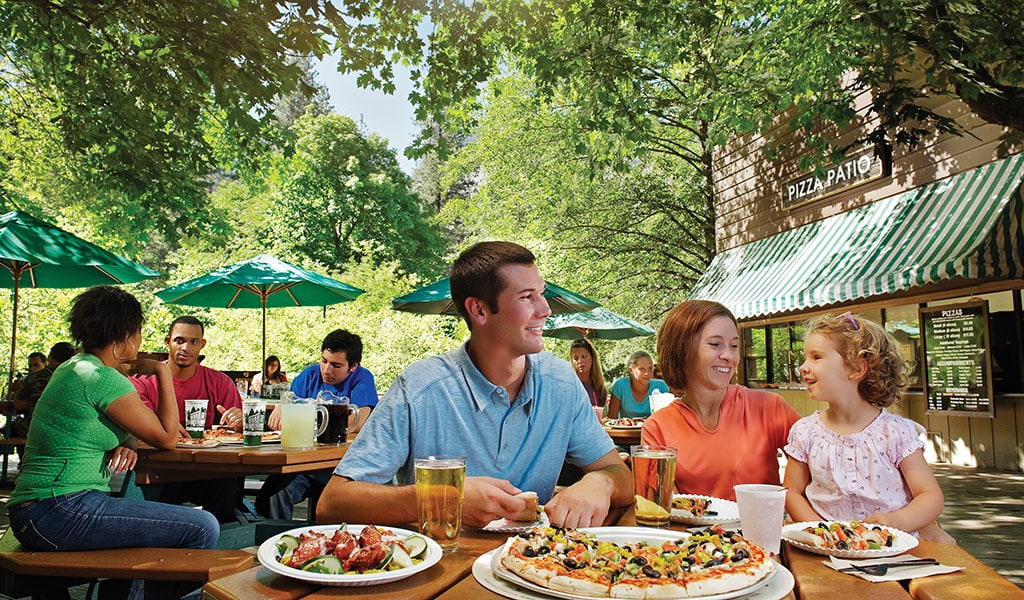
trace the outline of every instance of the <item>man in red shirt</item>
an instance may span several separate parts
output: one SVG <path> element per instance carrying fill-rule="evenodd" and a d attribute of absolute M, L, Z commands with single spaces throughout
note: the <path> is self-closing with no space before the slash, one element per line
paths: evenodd
<path fill-rule="evenodd" d="M 187 439 L 188 433 L 184 428 L 185 399 L 209 399 L 205 428 L 209 428 L 216 422 L 238 431 L 242 428 L 241 398 L 234 383 L 227 375 L 199 364 L 200 351 L 206 346 L 203 323 L 193 316 L 182 316 L 172 322 L 166 342 L 169 351 L 168 362 L 179 407 L 181 436 Z M 234 509 L 242 497 L 242 483 L 235 478 L 162 484 L 157 500 L 178 504 L 186 501 L 199 505 L 216 516 L 222 523 L 234 521 Z M 154 410 L 157 403 L 157 384 L 154 376 L 140 376 L 131 378 L 143 402 Z"/>

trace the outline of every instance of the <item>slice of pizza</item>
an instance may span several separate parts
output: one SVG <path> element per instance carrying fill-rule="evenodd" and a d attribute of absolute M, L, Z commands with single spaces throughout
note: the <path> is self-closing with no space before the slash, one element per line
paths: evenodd
<path fill-rule="evenodd" d="M 712 499 L 686 496 L 675 496 L 672 500 L 672 508 L 684 511 L 694 518 L 717 516 L 717 511 L 710 510 L 712 503 Z"/>
<path fill-rule="evenodd" d="M 684 582 L 689 598 L 733 592 L 753 585 L 770 575 L 775 570 L 774 561 L 762 548 L 745 539 L 736 531 L 726 530 L 719 526 L 693 535 L 672 556 L 672 572 L 675 578 Z"/>
<path fill-rule="evenodd" d="M 822 548 L 840 550 L 877 550 L 893 546 L 896 536 L 889 530 L 878 526 L 856 521 L 848 522 L 821 522 L 814 526 L 806 527 L 799 531 L 791 532 L 788 536 L 795 541 Z"/>

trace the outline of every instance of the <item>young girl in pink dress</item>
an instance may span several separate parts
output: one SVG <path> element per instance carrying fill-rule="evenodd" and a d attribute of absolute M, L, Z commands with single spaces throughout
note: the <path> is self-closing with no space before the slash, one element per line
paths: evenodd
<path fill-rule="evenodd" d="M 788 488 L 786 508 L 794 521 L 861 520 L 900 529 L 931 540 L 952 543 L 952 538 L 938 527 L 936 521 L 943 509 L 943 494 L 923 454 L 923 444 L 912 421 L 884 410 L 898 400 L 899 389 L 906 384 L 905 363 L 893 338 L 876 323 L 846 313 L 837 317 L 828 315 L 813 319 L 806 325 L 804 347 L 805 360 L 800 369 L 812 401 L 827 402 L 829 407 L 799 420 L 791 429 L 784 451 L 789 456 L 783 484 Z"/>

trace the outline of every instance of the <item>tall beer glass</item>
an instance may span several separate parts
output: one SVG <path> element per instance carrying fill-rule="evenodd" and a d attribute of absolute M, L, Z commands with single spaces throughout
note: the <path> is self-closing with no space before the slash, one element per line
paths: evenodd
<path fill-rule="evenodd" d="M 670 519 L 671 501 L 675 478 L 677 452 L 675 448 L 655 445 L 633 445 L 631 449 L 631 459 L 636 495 L 653 504 L 646 508 L 638 505 L 636 513 L 636 524 L 657 527 L 667 527 Z"/>
<path fill-rule="evenodd" d="M 420 527 L 420 532 L 438 542 L 444 552 L 453 552 L 458 549 L 461 524 L 466 458 L 459 456 L 439 455 L 414 458 L 415 484 Z"/>

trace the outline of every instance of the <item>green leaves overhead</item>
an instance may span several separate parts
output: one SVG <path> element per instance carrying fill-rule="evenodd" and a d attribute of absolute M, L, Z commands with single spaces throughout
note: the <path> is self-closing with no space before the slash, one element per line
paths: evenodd
<path fill-rule="evenodd" d="M 297 137 L 294 156 L 283 166 L 282 209 L 291 216 L 282 235 L 292 241 L 294 250 L 330 267 L 371 255 L 382 261 L 397 261 L 407 272 L 434 273 L 440 269 L 439 238 L 428 222 L 427 206 L 410 190 L 409 178 L 399 169 L 395 154 L 381 137 L 361 132 L 353 119 L 335 114 L 303 117 L 296 125 Z"/>

